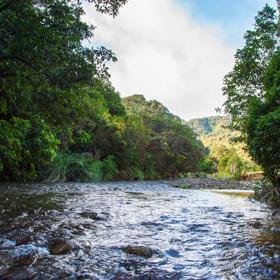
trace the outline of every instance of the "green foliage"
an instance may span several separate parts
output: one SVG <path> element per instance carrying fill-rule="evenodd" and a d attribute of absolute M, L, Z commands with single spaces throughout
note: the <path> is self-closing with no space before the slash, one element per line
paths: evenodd
<path fill-rule="evenodd" d="M 117 172 L 117 167 L 112 157 L 109 157 L 102 161 L 96 160 L 89 154 L 65 153 L 58 153 L 56 158 L 51 168 L 48 180 L 53 181 L 78 181 L 82 182 L 91 181 L 112 180 Z"/>
<path fill-rule="evenodd" d="M 143 171 L 142 171 L 138 168 L 134 166 L 132 166 L 132 167 L 128 169 L 128 179 L 133 180 L 143 180 L 145 179 L 145 175 L 144 175 Z"/>
<path fill-rule="evenodd" d="M 84 0 L 94 4 L 97 10 L 98 11 L 102 13 L 106 13 L 110 15 L 115 16 L 118 14 L 119 8 L 125 4 L 126 4 L 127 0 L 117 0 L 119 1 L 113 0 Z"/>
<path fill-rule="evenodd" d="M 197 135 L 202 136 L 211 134 L 215 133 L 216 134 L 224 133 L 226 132 L 226 128 L 230 125 L 230 118 L 223 116 L 210 116 L 212 117 L 207 117 L 203 118 L 193 119 L 187 122 L 187 123 L 194 131 Z"/>
<path fill-rule="evenodd" d="M 280 94 L 279 90 L 280 82 L 280 48 L 275 54 L 267 68 L 264 77 L 264 86 L 266 91 L 263 99 L 256 98 L 252 99 L 248 107 L 248 112 L 244 124 L 244 129 L 246 129 L 248 147 L 251 154 L 262 167 L 267 178 L 276 186 L 280 186 L 280 153 L 279 149 L 280 143 Z"/>
<path fill-rule="evenodd" d="M 47 175 L 54 181 L 92 181 L 122 179 L 157 179 L 177 176 L 181 172 L 197 171 L 200 163 L 205 154 L 204 147 L 191 130 L 183 121 L 169 112 L 163 105 L 156 101 L 147 102 L 143 96 L 135 96 L 124 99 L 123 104 L 119 95 L 110 84 L 107 62 L 117 60 L 113 53 L 103 47 L 93 48 L 84 43 L 92 38 L 95 28 L 83 21 L 83 2 L 90 2 L 101 12 L 116 16 L 119 8 L 127 2 L 126 0 L 90 0 L 86 1 L 60 0 L 37 0 L 17 1 L 5 0 L 0 2 L 0 141 L 0 164 L 1 180 L 37 180 L 46 179 Z"/>
<path fill-rule="evenodd" d="M 112 120 L 116 122 L 113 116 L 123 114 L 124 110 L 119 97 L 107 82 L 99 82 L 109 77 L 106 65 L 107 60 L 117 60 L 112 52 L 102 47 L 96 49 L 87 47 L 83 42 L 92 38 L 94 29 L 80 18 L 84 15 L 82 1 L 62 0 L 34 0 L 20 1 L 2 0 L 0 4 L 0 38 L 1 42 L 0 53 L 0 156 L 1 180 L 28 180 L 41 179 L 57 155 L 58 150 L 67 151 L 75 148 L 82 152 L 90 147 L 95 149 L 92 144 L 94 130 L 105 127 L 108 134 L 112 129 Z M 114 1 L 90 0 L 100 12 L 116 15 L 119 7 L 125 4 L 125 0 Z"/>
<path fill-rule="evenodd" d="M 185 173 L 180 173 L 180 176 L 178 177 L 183 178 L 207 178 L 208 174 L 208 172 L 189 172 Z M 190 186 L 186 186 L 185 184 L 185 187 L 190 188 L 192 187 Z"/>
<path fill-rule="evenodd" d="M 204 158 L 199 162 L 199 166 L 198 169 L 203 173 L 212 174 L 216 172 L 216 161 L 208 156 Z"/>
<path fill-rule="evenodd" d="M 80 154 L 58 153 L 50 171 L 49 180 L 54 181 L 60 181 L 64 182 L 71 181 L 83 181 L 81 182 L 90 181 L 100 181 L 102 178 L 102 162 L 96 161 L 91 155 L 85 154 Z"/>
<path fill-rule="evenodd" d="M 274 187 L 266 182 L 260 182 L 256 184 L 254 190 L 255 191 L 254 198 L 261 201 L 268 203 L 270 206 L 279 208 L 280 202 L 280 198 L 279 189 L 275 187 Z"/>
<path fill-rule="evenodd" d="M 280 188 L 280 152 L 279 154 L 280 138 L 280 94 L 279 90 L 280 86 L 280 69 L 279 22 L 279 12 L 266 5 L 256 18 L 255 30 L 245 33 L 245 46 L 236 52 L 236 60 L 234 68 L 225 78 L 225 83 L 224 92 L 227 98 L 225 105 L 225 109 L 231 116 L 233 120 L 233 128 L 238 128 L 241 132 L 242 138 L 246 143 L 249 153 L 256 162 L 261 165 L 266 176 L 276 188 Z M 278 9 L 280 4 L 278 0 Z"/>
<path fill-rule="evenodd" d="M 224 85 L 224 94 L 226 95 L 227 99 L 225 103 L 225 108 L 232 118 L 232 127 L 240 129 L 243 133 L 243 122 L 246 115 L 251 100 L 256 96 L 260 98 L 264 95 L 264 90 L 263 75 L 270 60 L 278 46 L 279 42 L 278 38 L 279 30 L 279 13 L 267 5 L 258 14 L 255 21 L 254 30 L 247 31 L 244 37 L 245 41 L 245 45 L 242 49 L 238 49 L 235 56 L 235 64 L 233 70 L 225 76 Z"/>
<path fill-rule="evenodd" d="M 134 158 L 138 164 L 137 168 L 141 170 L 145 174 L 145 178 L 151 179 L 176 177 L 182 172 L 193 172 L 198 170 L 200 160 L 204 157 L 205 151 L 201 142 L 197 140 L 193 132 L 187 124 L 182 121 L 179 117 L 173 115 L 160 103 L 156 101 L 146 101 L 142 95 L 134 95 L 129 97 L 124 98 L 123 102 L 129 114 L 129 123 L 127 133 L 129 133 L 128 137 L 131 141 L 127 142 L 127 150 L 129 153 L 129 157 Z"/>
<path fill-rule="evenodd" d="M 32 121 L 24 120 L 19 118 L 13 117 L 10 121 L 0 120 L 0 155 L 1 177 L 7 180 L 18 180 L 20 179 L 25 180 L 36 179 L 40 174 L 40 170 L 50 165 L 56 155 L 59 142 L 45 122 L 43 120 L 34 118 Z"/>
<path fill-rule="evenodd" d="M 246 173 L 259 170 L 261 168 L 256 163 L 252 161 L 250 155 L 246 152 L 244 142 L 235 142 L 240 137 L 240 133 L 230 130 L 231 121 L 229 117 L 225 116 L 215 116 L 206 118 L 190 120 L 188 123 L 198 135 L 204 146 L 209 149 L 209 156 L 204 159 L 201 163 L 201 170 L 210 173 L 217 173 L 218 176 L 223 177 L 234 177 L 238 179 Z M 239 157 L 238 172 L 234 175 L 231 171 L 229 166 L 227 166 L 227 160 L 232 157 L 233 154 Z"/>
<path fill-rule="evenodd" d="M 246 174 L 245 173 L 245 166 L 241 158 L 234 152 L 226 154 L 219 159 L 217 168 L 218 170 L 218 176 L 221 177 L 227 177 L 237 179 L 241 179 L 242 175 Z"/>
<path fill-rule="evenodd" d="M 112 156 L 108 156 L 107 158 L 103 160 L 102 165 L 102 170 L 103 178 L 101 179 L 108 180 L 113 180 L 115 178 L 118 171 L 117 166 L 114 160 L 114 157 Z"/>

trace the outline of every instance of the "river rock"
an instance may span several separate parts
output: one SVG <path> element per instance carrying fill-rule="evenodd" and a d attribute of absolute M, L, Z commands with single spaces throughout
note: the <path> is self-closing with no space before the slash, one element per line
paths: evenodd
<path fill-rule="evenodd" d="M 135 276 L 135 273 L 125 272 L 118 272 L 113 279 L 116 280 L 132 280 L 130 279 L 137 280 L 163 280 L 161 279 L 168 280 L 177 280 L 182 279 L 182 274 L 179 272 L 169 272 L 165 270 L 153 269 L 150 270 L 142 272 L 138 272 Z"/>
<path fill-rule="evenodd" d="M 28 235 L 26 236 L 20 237 L 16 239 L 16 243 L 17 247 L 19 245 L 26 244 L 30 243 L 34 241 L 34 238 L 32 236 Z"/>
<path fill-rule="evenodd" d="M 11 268 L 0 270 L 0 279 L 3 280 L 30 280 L 35 278 L 36 274 L 34 270 L 23 268 L 25 267 L 11 267 Z"/>
<path fill-rule="evenodd" d="M 280 227 L 273 227 L 272 226 L 271 231 L 276 233 L 280 233 Z"/>
<path fill-rule="evenodd" d="M 272 212 L 272 216 L 279 216 L 280 215 L 280 211 L 279 210 L 275 210 Z"/>
<path fill-rule="evenodd" d="M 52 240 L 49 244 L 49 250 L 52 255 L 62 255 L 70 253 L 72 249 L 72 245 L 67 241 L 59 239 L 55 240 Z"/>
<path fill-rule="evenodd" d="M 80 216 L 83 216 L 81 217 L 91 219 L 97 221 L 105 220 L 106 219 L 98 214 L 99 213 L 94 212 L 86 211 L 81 213 L 80 212 Z"/>
<path fill-rule="evenodd" d="M 145 279 L 160 280 L 164 279 L 167 280 L 177 280 L 182 279 L 182 274 L 179 272 L 171 272 L 164 270 L 155 269 L 151 269 L 151 270 L 144 273 L 132 279 L 139 280 L 147 280 Z"/>
<path fill-rule="evenodd" d="M 38 251 L 36 248 L 29 246 L 21 245 L 23 246 L 16 247 L 16 249 L 12 249 L 0 250 L 0 263 L 10 266 L 28 266 L 32 264 L 36 261 L 38 255 Z"/>
<path fill-rule="evenodd" d="M 236 181 L 225 179 L 218 179 L 202 177 L 202 178 L 193 176 L 195 177 L 183 178 L 175 180 L 169 182 L 172 186 L 182 188 L 186 188 L 186 186 L 190 186 L 191 188 L 198 189 L 228 189 L 249 190 L 253 190 L 254 188 L 254 183 L 252 182 Z"/>
<path fill-rule="evenodd" d="M 257 229 L 258 229 L 262 227 L 263 226 L 261 222 L 257 221 L 252 221 L 254 222 L 251 222 L 248 224 Z"/>
<path fill-rule="evenodd" d="M 175 258 L 179 258 L 180 257 L 180 253 L 176 250 L 172 249 L 169 249 L 165 251 L 165 255 L 166 254 L 171 257 Z"/>
<path fill-rule="evenodd" d="M 12 262 L 13 266 L 28 266 L 32 264 L 36 261 L 38 253 L 37 250 L 33 250 L 29 252 L 27 252 L 24 254 L 13 257 Z"/>
<path fill-rule="evenodd" d="M 136 246 L 130 245 L 122 249 L 124 253 L 131 254 L 143 257 L 148 258 L 152 257 L 154 252 L 153 251 L 151 248 L 144 246 Z"/>

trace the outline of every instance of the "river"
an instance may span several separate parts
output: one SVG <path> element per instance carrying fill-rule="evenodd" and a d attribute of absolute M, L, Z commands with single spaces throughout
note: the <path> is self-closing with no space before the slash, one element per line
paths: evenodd
<path fill-rule="evenodd" d="M 134 183 L 120 182 L 118 183 L 74 184 L 32 184 L 22 185 L 2 184 L 0 189 L 0 279 L 47 279 L 140 279 L 280 279 L 280 226 L 279 217 L 272 215 L 272 211 L 264 205 L 250 200 L 247 194 L 237 193 L 218 192 L 211 190 L 180 189 L 171 187 L 167 182 L 138 182 Z M 152 252 L 152 256 L 141 256 L 130 254 L 124 249 L 128 246 L 144 246 Z M 58 253 L 54 251 L 54 246 L 58 246 Z"/>

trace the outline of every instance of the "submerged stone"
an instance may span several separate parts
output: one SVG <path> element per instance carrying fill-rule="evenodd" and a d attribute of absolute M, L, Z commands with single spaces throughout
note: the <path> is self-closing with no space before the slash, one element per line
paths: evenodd
<path fill-rule="evenodd" d="M 34 239 L 32 236 L 28 235 L 26 236 L 20 237 L 16 239 L 16 245 L 19 245 L 31 243 L 35 240 Z"/>
<path fill-rule="evenodd" d="M 137 255 L 142 257 L 149 258 L 153 256 L 153 250 L 151 248 L 144 246 L 134 246 L 130 245 L 122 249 L 124 253 L 130 254 Z"/>
<path fill-rule="evenodd" d="M 5 249 L 14 247 L 16 244 L 14 241 L 3 238 L 0 238 L 0 249 Z"/>
<path fill-rule="evenodd" d="M 11 266 L 28 266 L 34 263 L 37 259 L 38 254 L 38 250 L 36 248 L 28 246 L 18 246 L 20 247 L 16 247 L 16 249 L 12 249 L 0 250 L 0 263 Z"/>
<path fill-rule="evenodd" d="M 156 269 L 152 269 L 147 271 L 139 273 L 134 273 L 122 272 L 118 272 L 113 279 L 116 280 L 132 280 L 130 279 L 137 280 L 163 280 L 161 279 L 168 280 L 177 280 L 182 279 L 182 274 L 179 272 L 171 272 L 164 270 Z"/>
<path fill-rule="evenodd" d="M 280 211 L 278 210 L 274 210 L 271 215 L 274 216 L 278 216 L 280 213 Z"/>
<path fill-rule="evenodd" d="M 58 240 L 54 240 L 49 243 L 49 250 L 52 255 L 62 255 L 70 253 L 72 249 L 72 245 L 67 241 L 62 240 L 60 239 L 56 239 Z"/>
<path fill-rule="evenodd" d="M 271 231 L 276 233 L 280 233 L 280 227 L 273 227 L 272 226 Z"/>
<path fill-rule="evenodd" d="M 248 224 L 257 229 L 258 229 L 262 227 L 263 226 L 261 222 L 257 221 L 252 221 L 254 222 L 251 222 Z"/>
<path fill-rule="evenodd" d="M 169 249 L 165 251 L 166 254 L 171 257 L 175 258 L 179 258 L 180 256 L 180 254 L 177 250 L 173 249 Z"/>
<path fill-rule="evenodd" d="M 99 213 L 94 212 L 87 211 L 80 213 L 80 215 L 81 217 L 91 219 L 97 221 L 105 220 L 106 219 L 98 214 Z"/>
<path fill-rule="evenodd" d="M 29 252 L 21 255 L 19 255 L 13 258 L 12 261 L 13 266 L 28 266 L 32 264 L 36 261 L 38 253 L 37 250 L 33 250 Z"/>
<path fill-rule="evenodd" d="M 36 274 L 36 272 L 35 271 L 31 269 L 27 269 L 23 267 L 11 267 L 11 268 L 0 270 L 0 279 L 3 280 L 30 280 L 35 278 Z"/>

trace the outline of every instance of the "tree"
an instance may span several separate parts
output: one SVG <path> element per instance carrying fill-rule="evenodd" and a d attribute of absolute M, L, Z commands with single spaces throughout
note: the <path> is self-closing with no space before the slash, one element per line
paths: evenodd
<path fill-rule="evenodd" d="M 85 46 L 84 41 L 89 40 L 93 35 L 94 27 L 84 22 L 81 18 L 84 13 L 82 1 L 72 0 L 28 0 L 24 1 L 0 0 L 0 7 L 0 130 L 2 134 L 0 138 L 0 169 L 2 178 L 16 179 L 29 177 L 36 178 L 42 167 L 46 167 L 54 158 L 53 154 L 58 148 L 59 142 L 63 146 L 67 145 L 67 140 L 72 134 L 72 124 L 81 118 L 82 111 L 77 104 L 84 102 L 88 95 L 87 88 L 92 87 L 101 79 L 106 81 L 109 77 L 106 64 L 108 60 L 116 60 L 113 52 L 102 47 L 96 48 Z M 126 0 L 88 0 L 101 12 L 115 16 Z M 52 156 L 44 156 L 48 146 Z M 114 105 L 112 105 L 112 110 L 122 110 Z M 36 152 L 37 157 L 33 156 Z"/>
<path fill-rule="evenodd" d="M 247 145 L 249 153 L 255 161 L 261 165 L 268 179 L 278 188 L 280 188 L 280 180 L 279 176 L 280 164 L 279 143 L 280 135 L 280 60 L 280 47 L 279 43 L 280 21 L 279 13 L 280 5 L 280 1 L 277 0 L 278 12 L 267 5 L 264 8 L 257 16 L 254 31 L 248 31 L 245 35 L 245 45 L 242 49 L 238 50 L 235 57 L 236 61 L 233 69 L 225 78 L 224 94 L 226 95 L 225 109 L 231 116 L 233 121 L 232 128 L 240 130 L 243 139 Z"/>
<path fill-rule="evenodd" d="M 40 0 L 14 1 L 6 0 L 0 7 L 0 68 L 1 116 L 6 115 L 6 118 L 13 114 L 24 115 L 30 111 L 30 102 L 36 101 L 36 107 L 32 106 L 32 110 L 40 111 L 42 106 L 48 103 L 56 102 L 56 97 L 64 94 L 67 99 L 67 92 L 75 86 L 82 86 L 92 84 L 97 76 L 107 78 L 108 74 L 105 62 L 109 60 L 115 60 L 113 53 L 102 47 L 97 49 L 85 47 L 83 42 L 93 36 L 94 27 L 82 22 L 81 17 L 84 12 L 81 5 L 69 0 Z M 106 11 L 104 1 L 100 1 L 99 9 Z M 115 11 L 115 7 L 108 10 L 108 12 Z M 99 1 L 94 1 L 98 6 Z"/>
<path fill-rule="evenodd" d="M 244 129 L 246 129 L 247 135 L 247 142 L 249 150 L 254 159 L 261 165 L 267 177 L 277 188 L 280 188 L 280 149 L 279 151 L 280 143 L 280 47 L 273 57 L 264 74 L 264 85 L 265 93 L 262 99 L 256 97 L 250 101 L 247 115 L 244 121 Z"/>
<path fill-rule="evenodd" d="M 257 97 L 262 98 L 264 94 L 263 74 L 271 58 L 279 45 L 279 41 L 278 37 L 279 33 L 279 9 L 278 13 L 272 8 L 267 5 L 260 11 L 255 20 L 255 27 L 253 31 L 247 31 L 244 37 L 245 41 L 245 45 L 242 49 L 238 49 L 235 55 L 235 64 L 232 71 L 225 75 L 223 92 L 227 99 L 224 105 L 226 112 L 232 117 L 232 127 L 238 129 L 242 130 L 243 126 L 243 118 L 247 113 L 248 106 L 252 98 Z M 280 1 L 278 1 L 278 7 L 280 7 Z"/>

